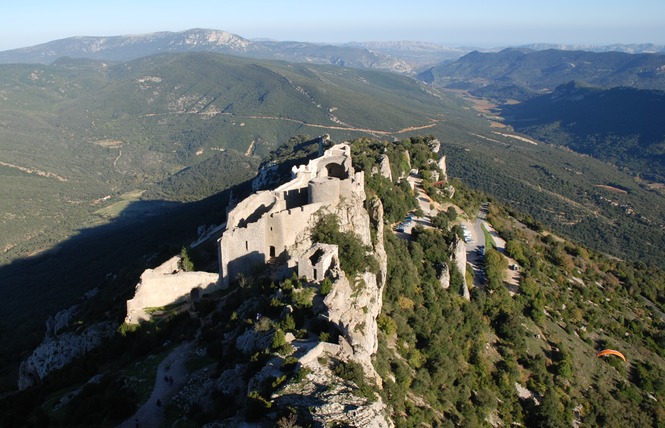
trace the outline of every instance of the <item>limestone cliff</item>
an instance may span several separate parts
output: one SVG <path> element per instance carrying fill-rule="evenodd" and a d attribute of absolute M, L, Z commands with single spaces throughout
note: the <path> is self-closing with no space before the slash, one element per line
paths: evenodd
<path fill-rule="evenodd" d="M 353 350 L 352 358 L 361 364 L 370 378 L 379 379 L 371 363 L 371 357 L 378 349 L 376 320 L 382 308 L 382 296 L 387 270 L 387 259 L 382 238 L 372 242 L 370 224 L 374 224 L 377 230 L 376 236 L 383 236 L 383 206 L 380 199 L 373 199 L 370 203 L 370 213 L 362 206 L 366 195 L 362 191 L 347 199 L 342 200 L 337 204 L 322 208 L 318 214 L 335 214 L 339 220 L 341 231 L 354 232 L 365 245 L 372 246 L 374 255 L 378 262 L 380 270 L 376 273 L 366 272 L 355 278 L 348 278 L 339 268 L 334 272 L 335 280 L 331 293 L 323 300 L 329 311 L 329 319 L 338 325 Z M 289 253 L 297 254 L 312 245 L 310 234 L 319 217 L 314 215 L 310 221 L 310 225 L 296 240 L 293 246 L 289 248 Z"/>
<path fill-rule="evenodd" d="M 465 299 L 470 300 L 470 294 L 468 285 L 466 279 L 466 271 L 467 259 L 465 243 L 461 238 L 457 237 L 456 241 L 452 244 L 451 259 L 460 273 L 462 277 L 462 287 L 461 294 Z"/>
<path fill-rule="evenodd" d="M 448 289 L 450 286 L 450 270 L 447 264 L 443 263 L 441 267 L 441 271 L 438 276 L 441 286 L 444 289 Z"/>
<path fill-rule="evenodd" d="M 18 388 L 22 390 L 39 384 L 48 374 L 69 364 L 73 359 L 82 355 L 101 345 L 104 340 L 114 334 L 117 328 L 117 324 L 113 322 L 103 322 L 91 325 L 80 331 L 70 331 L 55 335 L 48 335 L 26 360 L 21 363 L 18 376 Z"/>
<path fill-rule="evenodd" d="M 378 170 L 378 173 L 389 180 L 392 181 L 392 173 L 388 155 L 383 154 L 381 157 Z"/>
<path fill-rule="evenodd" d="M 439 160 L 438 162 L 438 166 L 441 171 L 441 175 L 439 179 L 444 181 L 448 181 L 447 171 L 446 156 L 442 156 Z"/>

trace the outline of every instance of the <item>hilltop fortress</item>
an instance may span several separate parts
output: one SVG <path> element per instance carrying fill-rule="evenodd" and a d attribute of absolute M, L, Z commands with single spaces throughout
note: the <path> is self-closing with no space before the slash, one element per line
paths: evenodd
<path fill-rule="evenodd" d="M 174 257 L 157 268 L 146 270 L 142 275 L 133 299 L 127 301 L 127 323 L 136 323 L 149 318 L 145 308 L 160 307 L 226 288 L 240 276 L 250 276 L 268 268 L 272 279 L 280 279 L 290 276 L 294 271 L 310 280 L 322 280 L 327 270 L 338 265 L 336 250 L 328 246 L 313 246 L 309 234 L 317 219 L 316 213 L 322 209 L 339 214 L 341 229 L 355 232 L 366 246 L 371 244 L 369 218 L 363 207 L 365 197 L 363 172 L 354 172 L 349 144 L 338 144 L 325 151 L 321 156 L 303 165 L 293 167 L 291 180 L 273 190 L 256 192 L 229 210 L 222 236 L 218 241 L 219 275 L 201 272 L 185 272 L 180 268 L 179 257 Z"/>
<path fill-rule="evenodd" d="M 311 280 L 321 280 L 325 272 L 311 266 L 298 267 L 300 257 L 308 250 L 311 244 L 303 242 L 302 234 L 312 226 L 311 221 L 315 213 L 324 207 L 337 205 L 341 199 L 365 201 L 364 172 L 354 172 L 349 145 L 340 144 L 332 147 L 321 156 L 304 165 L 292 169 L 293 179 L 274 190 L 257 192 L 241 202 L 229 212 L 225 230 L 218 242 L 219 251 L 220 283 L 223 289 L 240 274 L 251 275 L 257 266 L 271 265 L 273 278 L 283 278 L 297 267 L 299 273 L 310 272 Z M 307 263 L 308 258 L 303 258 L 300 263 Z"/>

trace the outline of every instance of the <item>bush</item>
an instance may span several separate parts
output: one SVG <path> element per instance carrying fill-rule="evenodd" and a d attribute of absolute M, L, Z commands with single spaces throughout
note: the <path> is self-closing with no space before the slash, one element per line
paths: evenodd
<path fill-rule="evenodd" d="M 325 296 L 329 294 L 332 289 L 332 282 L 329 278 L 325 278 L 322 282 L 319 291 L 321 295 Z"/>
<path fill-rule="evenodd" d="M 265 416 L 272 406 L 272 403 L 268 401 L 263 397 L 256 391 L 251 391 L 248 396 L 247 403 L 246 412 L 246 416 L 247 420 L 251 421 L 255 421 Z"/>
<path fill-rule="evenodd" d="M 342 269 L 349 277 L 353 277 L 358 273 L 367 270 L 374 272 L 378 271 L 378 263 L 374 257 L 369 253 L 372 247 L 365 247 L 357 236 L 351 232 L 339 232 L 339 220 L 337 216 L 333 214 L 327 214 L 320 218 L 312 233 L 312 241 L 317 242 L 338 245 L 339 249 L 340 264 Z"/>
<path fill-rule="evenodd" d="M 190 272 L 194 271 L 194 265 L 190 258 L 189 254 L 186 248 L 182 247 L 180 255 L 181 259 L 179 263 L 180 267 L 183 271 Z"/>

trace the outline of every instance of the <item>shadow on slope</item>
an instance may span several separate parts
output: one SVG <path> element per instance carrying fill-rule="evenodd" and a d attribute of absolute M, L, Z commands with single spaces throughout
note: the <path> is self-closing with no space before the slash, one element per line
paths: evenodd
<path fill-rule="evenodd" d="M 16 376 L 19 365 L 43 339 L 46 319 L 59 311 L 75 304 L 81 304 L 81 309 L 69 327 L 74 329 L 80 321 L 109 318 L 121 321 L 124 317 L 124 303 L 131 296 L 143 270 L 156 266 L 179 252 L 197 238 L 197 227 L 201 225 L 222 224 L 231 191 L 227 190 L 200 201 L 187 203 L 156 201 L 140 201 L 132 203 L 121 215 L 108 224 L 80 231 L 78 235 L 56 245 L 53 249 L 35 256 L 18 260 L 0 268 L 0 295 L 4 303 L 0 316 L 0 336 L 4 339 L 0 355 L 0 392 L 16 389 Z M 234 187 L 234 194 L 238 196 L 251 191 L 251 181 L 246 181 Z M 84 293 L 97 288 L 97 294 L 89 299 L 83 299 Z"/>

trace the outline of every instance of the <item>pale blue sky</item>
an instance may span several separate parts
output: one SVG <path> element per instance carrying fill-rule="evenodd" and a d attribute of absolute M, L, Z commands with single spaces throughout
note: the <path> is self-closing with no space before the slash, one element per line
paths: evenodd
<path fill-rule="evenodd" d="M 153 0 L 23 0 L 3 2 L 0 11 L 0 50 L 29 46 L 72 36 L 103 36 L 136 34 L 159 31 L 180 31 L 193 28 L 208 28 L 229 31 L 244 37 L 321 42 L 408 40 L 422 40 L 452 46 L 491 47 L 532 43 L 599 44 L 628 43 L 648 43 L 665 44 L 665 0 L 419 0 L 382 1 L 316 0 L 193 0 L 189 1 Z"/>

